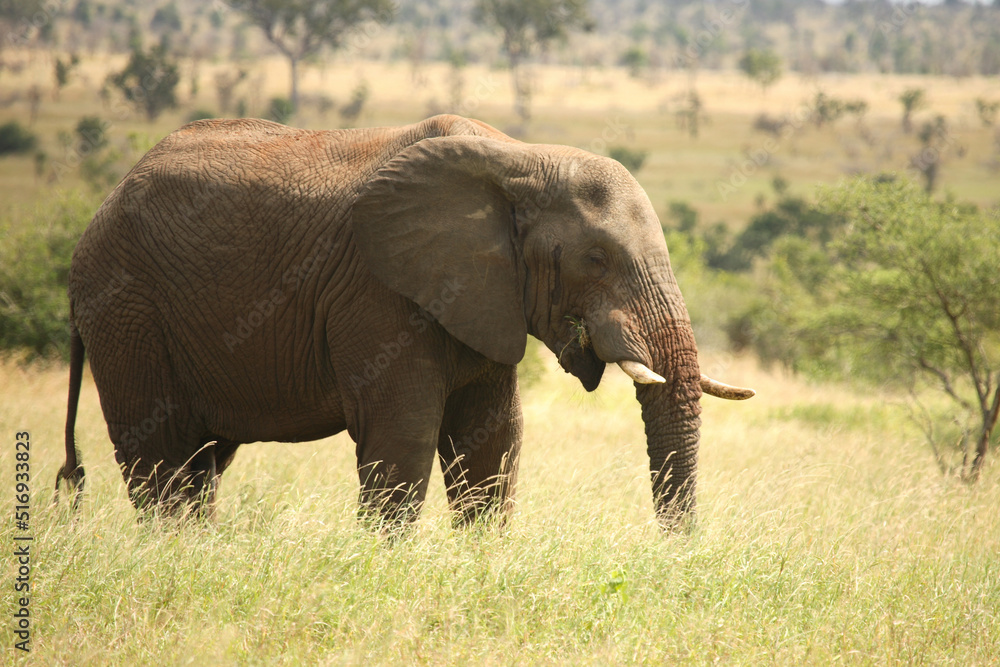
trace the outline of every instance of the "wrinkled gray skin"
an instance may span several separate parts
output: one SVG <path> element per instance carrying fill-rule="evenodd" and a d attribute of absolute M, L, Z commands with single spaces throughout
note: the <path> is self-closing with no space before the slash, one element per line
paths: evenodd
<path fill-rule="evenodd" d="M 665 378 L 664 384 L 638 384 L 657 511 L 664 525 L 672 525 L 694 508 L 700 418 L 698 357 L 689 317 L 673 273 L 659 223 L 645 192 L 618 162 L 573 148 L 521 143 L 480 122 L 442 115 L 407 127 L 318 132 L 298 130 L 260 120 L 200 121 L 184 126 L 154 147 L 108 197 L 75 249 L 69 281 L 77 389 L 85 347 L 115 451 L 136 507 L 156 504 L 173 508 L 212 500 L 217 480 L 243 442 L 316 440 L 347 429 L 356 444 L 363 506 L 402 522 L 419 512 L 436 453 L 445 474 L 451 506 L 465 521 L 510 508 L 523 436 L 516 364 L 524 354 L 527 333 L 543 341 L 588 391 L 597 388 L 607 362 L 638 361 Z M 60 476 L 81 482 L 71 438 L 76 403 L 71 382 L 68 459 Z"/>

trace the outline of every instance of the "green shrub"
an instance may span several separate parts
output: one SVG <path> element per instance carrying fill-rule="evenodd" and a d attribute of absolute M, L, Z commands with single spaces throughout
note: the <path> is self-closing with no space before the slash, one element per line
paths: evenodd
<path fill-rule="evenodd" d="M 186 117 L 185 122 L 193 122 L 198 120 L 213 119 L 217 117 L 215 113 L 206 109 L 199 108 L 191 111 Z"/>
<path fill-rule="evenodd" d="M 72 193 L 46 204 L 19 220 L 8 211 L 0 222 L 0 294 L 0 350 L 23 351 L 29 358 L 61 356 L 68 359 L 68 316 L 67 281 L 72 252 L 80 236 L 92 217 L 98 203 L 93 198 L 79 193 Z"/>
<path fill-rule="evenodd" d="M 108 138 L 107 134 L 110 124 L 97 116 L 83 116 L 78 122 L 75 129 L 78 141 L 78 149 L 80 153 L 85 155 L 94 153 L 99 151 L 108 145 Z"/>
<path fill-rule="evenodd" d="M 282 124 L 287 124 L 291 120 L 295 113 L 295 107 L 291 100 L 283 97 L 276 97 L 271 99 L 269 106 L 268 115 L 269 119 Z"/>
<path fill-rule="evenodd" d="M 10 121 L 0 127 L 0 155 L 25 153 L 34 149 L 37 144 L 37 137 L 31 132 L 21 126 L 19 122 L 15 121 Z"/>
<path fill-rule="evenodd" d="M 621 56 L 619 60 L 620 64 L 628 68 L 630 75 L 634 77 L 638 76 L 642 71 L 650 65 L 650 59 L 648 53 L 641 46 L 633 45 L 626 49 Z"/>
<path fill-rule="evenodd" d="M 609 153 L 609 157 L 618 161 L 632 173 L 638 172 L 644 164 L 648 156 L 648 152 L 643 150 L 633 149 L 622 146 L 615 146 L 610 148 Z"/>
<path fill-rule="evenodd" d="M 672 267 L 682 291 L 699 347 L 705 349 L 723 350 L 729 347 L 726 332 L 727 325 L 744 306 L 750 297 L 753 287 L 748 277 L 715 270 L 705 263 L 705 245 L 702 240 L 681 232 L 668 230 L 665 235 Z"/>
<path fill-rule="evenodd" d="M 942 472 L 972 482 L 979 478 L 1000 413 L 1000 392 L 995 379 L 1000 375 L 1000 311 L 997 307 L 997 261 L 1000 251 L 995 219 L 972 205 L 950 199 L 936 200 L 911 182 L 900 179 L 862 178 L 826 191 L 815 211 L 843 221 L 828 240 L 803 234 L 780 236 L 762 267 L 762 295 L 733 320 L 730 337 L 734 344 L 752 345 L 764 361 L 776 361 L 818 377 L 830 376 L 897 387 L 914 393 L 913 410 Z M 953 400 L 946 419 L 930 413 L 916 395 L 922 391 Z"/>

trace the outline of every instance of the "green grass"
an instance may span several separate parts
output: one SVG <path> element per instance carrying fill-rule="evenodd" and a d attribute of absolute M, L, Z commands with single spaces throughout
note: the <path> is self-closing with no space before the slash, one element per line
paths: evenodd
<path fill-rule="evenodd" d="M 745 404 L 705 401 L 698 527 L 692 535 L 661 535 L 653 521 L 641 425 L 630 382 L 615 370 L 596 394 L 586 394 L 547 358 L 541 376 L 525 392 L 526 438 L 516 512 L 506 529 L 452 530 L 439 474 L 434 475 L 428 506 L 411 535 L 392 543 L 356 523 L 353 446 L 343 435 L 313 444 L 246 446 L 224 478 L 217 516 L 209 524 L 136 523 L 111 454 L 92 383 L 85 384 L 78 428 L 89 479 L 86 497 L 75 520 L 49 505 L 51 481 L 60 462 L 65 370 L 0 366 L 4 390 L 0 420 L 10 432 L 28 427 L 33 436 L 33 664 L 601 664 L 631 662 L 710 664 L 991 664 L 1000 659 L 1000 598 L 998 488 L 994 467 L 974 490 L 937 474 L 930 456 L 881 398 L 852 397 L 839 389 L 798 384 L 738 360 L 702 360 L 706 367 L 725 365 L 727 378 L 755 386 L 761 394 Z M 4 608 L 12 609 L 11 560 L 5 559 Z M 11 479 L 13 446 L 0 449 L 0 469 Z M 0 539 L 10 545 L 14 527 L 9 519 L 0 526 Z M 13 643 L 9 622 L 0 631 L 5 651 Z"/>

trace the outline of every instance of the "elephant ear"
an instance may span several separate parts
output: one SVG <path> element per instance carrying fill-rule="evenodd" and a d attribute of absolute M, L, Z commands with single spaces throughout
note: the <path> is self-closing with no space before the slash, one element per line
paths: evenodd
<path fill-rule="evenodd" d="M 473 349 L 498 362 L 515 365 L 524 355 L 527 333 L 523 305 L 521 278 L 516 263 L 513 203 L 504 183 L 523 159 L 516 144 L 472 136 L 449 136 L 421 140 L 398 153 L 364 185 L 352 209 L 352 223 L 357 246 L 374 275 L 394 290 L 412 300 L 431 313 L 448 332 Z"/>

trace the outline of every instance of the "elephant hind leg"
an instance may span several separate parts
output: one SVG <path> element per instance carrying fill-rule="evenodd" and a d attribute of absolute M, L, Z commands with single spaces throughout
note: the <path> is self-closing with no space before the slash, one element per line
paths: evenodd
<path fill-rule="evenodd" d="M 217 463 L 217 443 L 213 440 L 204 443 L 190 460 L 187 475 L 189 483 L 184 489 L 185 502 L 200 516 L 209 516 L 213 513 L 215 500 L 218 489 L 219 475 Z"/>
<path fill-rule="evenodd" d="M 87 347 L 110 438 L 133 505 L 140 510 L 154 509 L 172 514 L 186 513 L 194 509 L 203 514 L 215 494 L 218 473 L 217 441 L 195 406 L 191 391 L 183 381 L 188 374 L 175 365 L 168 348 L 168 328 L 155 303 L 143 301 L 140 289 L 121 292 L 128 302 L 106 304 L 107 319 L 93 335 Z M 227 465 L 235 449 L 225 442 Z"/>
<path fill-rule="evenodd" d="M 217 470 L 216 471 L 218 476 L 222 475 L 232 462 L 235 457 L 236 452 L 242 443 L 232 441 L 220 438 L 215 438 L 215 458 Z"/>
<path fill-rule="evenodd" d="M 202 516 L 211 516 L 217 491 L 219 475 L 217 463 L 216 442 L 210 441 L 203 444 L 181 465 L 165 460 L 149 463 L 139 457 L 122 466 L 131 501 L 139 512 L 157 511 L 176 516 L 191 514 Z"/>
<path fill-rule="evenodd" d="M 448 399 L 439 437 L 438 452 L 451 509 L 456 513 L 456 523 L 469 525 L 495 516 L 504 522 L 512 509 L 523 426 L 516 374 L 514 367 L 504 367 L 499 376 L 492 374 L 484 381 L 464 387 L 453 393 Z"/>

